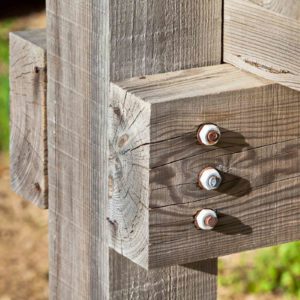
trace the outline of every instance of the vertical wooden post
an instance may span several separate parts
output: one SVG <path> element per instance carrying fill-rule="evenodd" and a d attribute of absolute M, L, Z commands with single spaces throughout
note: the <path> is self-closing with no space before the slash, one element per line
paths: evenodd
<path fill-rule="evenodd" d="M 47 4 L 48 27 L 47 40 L 49 69 L 48 90 L 48 100 L 49 200 L 50 276 L 50 299 L 108 299 L 109 289 L 109 255 L 106 232 L 107 188 L 107 122 L 109 71 L 109 1 L 49 0 Z"/>
<path fill-rule="evenodd" d="M 48 0 L 47 6 L 48 22 L 48 123 L 49 173 L 49 222 L 50 244 L 50 298 L 55 299 L 200 299 L 212 300 L 216 298 L 217 259 L 188 265 L 163 268 L 147 272 L 108 248 L 108 223 L 107 219 L 108 199 L 108 177 L 107 166 L 108 158 L 107 119 L 109 81 L 121 80 L 129 77 L 170 71 L 221 63 L 221 26 L 222 0 L 173 0 L 169 1 L 153 0 L 144 1 L 128 0 Z"/>

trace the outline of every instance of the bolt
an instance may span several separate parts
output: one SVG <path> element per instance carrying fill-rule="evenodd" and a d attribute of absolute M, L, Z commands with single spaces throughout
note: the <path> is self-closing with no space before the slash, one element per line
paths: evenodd
<path fill-rule="evenodd" d="M 217 225 L 218 221 L 218 219 L 213 216 L 210 216 L 206 217 L 204 221 L 205 225 L 206 225 L 213 228 Z"/>
<path fill-rule="evenodd" d="M 207 190 L 214 190 L 218 189 L 221 184 L 222 180 L 222 178 L 219 172 L 215 169 L 211 167 L 207 167 L 200 172 L 198 182 L 200 188 Z"/>
<path fill-rule="evenodd" d="M 216 125 L 212 124 L 205 124 L 201 126 L 200 127 L 197 133 L 197 138 L 199 143 L 204 145 L 209 146 L 217 144 L 219 142 L 221 135 L 220 129 Z"/>
<path fill-rule="evenodd" d="M 207 139 L 210 143 L 214 143 L 218 142 L 220 136 L 218 132 L 214 131 L 209 131 L 207 135 Z"/>
<path fill-rule="evenodd" d="M 219 184 L 219 180 L 220 181 L 218 177 L 214 176 L 212 176 L 208 178 L 208 185 L 213 189 L 214 189 L 218 188 Z"/>
<path fill-rule="evenodd" d="M 211 230 L 216 226 L 218 222 L 218 218 L 216 213 L 214 210 L 208 209 L 203 209 L 199 211 L 198 211 L 196 215 L 195 214 L 195 219 L 194 223 L 197 229 L 207 230 Z"/>

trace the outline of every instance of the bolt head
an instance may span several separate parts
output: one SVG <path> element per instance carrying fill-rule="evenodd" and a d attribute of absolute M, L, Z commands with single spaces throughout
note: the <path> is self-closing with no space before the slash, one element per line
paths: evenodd
<path fill-rule="evenodd" d="M 198 183 L 200 187 L 201 188 L 207 190 L 215 190 L 219 188 L 222 182 L 222 178 L 219 172 L 215 169 L 211 167 L 208 167 L 201 171 L 199 175 L 199 179 Z"/>
<path fill-rule="evenodd" d="M 213 189 L 215 189 L 219 187 L 220 182 L 220 178 L 217 178 L 219 177 L 212 175 L 214 176 L 209 177 L 208 180 L 208 185 Z"/>
<path fill-rule="evenodd" d="M 214 143 L 218 142 L 218 141 L 220 137 L 219 132 L 215 131 L 211 130 L 213 131 L 209 131 L 207 135 L 207 139 L 211 144 Z"/>
<path fill-rule="evenodd" d="M 195 219 L 194 223 L 197 229 L 206 230 L 212 230 L 216 226 L 218 222 L 218 218 L 216 213 L 214 210 L 208 209 L 202 209 L 195 215 Z"/>
<path fill-rule="evenodd" d="M 211 215 L 207 217 L 206 217 L 204 221 L 206 223 L 204 224 L 210 227 L 213 228 L 217 225 L 218 221 L 218 219 Z"/>
<path fill-rule="evenodd" d="M 199 143 L 204 145 L 209 146 L 217 144 L 219 142 L 221 135 L 220 129 L 214 124 L 205 124 L 201 126 L 200 127 L 197 133 L 197 138 Z"/>

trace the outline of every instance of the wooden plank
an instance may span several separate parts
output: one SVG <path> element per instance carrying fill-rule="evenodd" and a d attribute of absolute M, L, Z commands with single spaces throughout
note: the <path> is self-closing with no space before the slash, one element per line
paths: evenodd
<path fill-rule="evenodd" d="M 250 2 L 254 3 L 260 6 L 269 10 L 288 17 L 291 18 L 298 20 L 300 19 L 300 8 L 299 1 L 297 0 L 267 0 L 269 1 L 261 0 L 250 0 Z"/>
<path fill-rule="evenodd" d="M 215 66 L 131 79 L 112 84 L 111 93 L 112 107 L 111 111 L 112 125 L 110 136 L 110 158 L 111 186 L 110 195 L 111 247 L 147 269 L 177 263 L 181 264 L 290 241 L 300 237 L 296 215 L 300 211 L 299 206 L 300 150 L 300 93 L 242 71 L 230 65 Z M 202 208 L 213 208 L 220 212 L 220 226 L 213 232 L 198 232 L 193 223 L 193 215 Z M 198 174 L 207 166 L 215 166 L 223 175 L 223 185 L 216 191 L 202 191 L 197 185 Z M 197 143 L 196 132 L 200 125 L 209 122 L 217 124 L 222 130 L 221 140 L 216 146 L 206 147 Z"/>
<path fill-rule="evenodd" d="M 300 21 L 292 17 L 290 18 L 267 9 L 253 3 L 249 0 L 225 0 L 224 9 L 224 61 L 232 64 L 240 68 L 297 90 L 300 90 L 300 77 L 298 56 L 300 52 Z M 300 9 L 300 3 L 297 1 L 292 8 L 295 12 Z M 281 1 L 283 5 L 286 1 Z"/>
<path fill-rule="evenodd" d="M 10 123 L 11 125 L 10 146 L 11 181 L 13 190 L 25 199 L 30 201 L 41 208 L 47 208 L 48 204 L 48 187 L 47 164 L 47 137 L 46 114 L 46 88 L 47 82 L 46 59 L 46 37 L 45 30 L 33 30 L 35 31 L 16 32 L 10 34 L 10 85 L 11 89 L 10 96 Z"/>
<path fill-rule="evenodd" d="M 179 0 L 162 2 L 157 0 L 146 1 L 118 0 L 111 1 L 99 0 L 80 1 L 60 0 L 49 0 L 47 8 L 48 18 L 49 82 L 49 108 L 48 117 L 49 133 L 50 243 L 50 284 L 51 298 L 86 299 L 173 299 L 177 298 L 200 299 L 203 294 L 206 300 L 216 299 L 216 273 L 217 260 L 213 259 L 201 264 L 169 267 L 147 272 L 113 251 L 108 249 L 109 220 L 107 220 L 108 190 L 108 179 L 106 167 L 108 150 L 106 125 L 107 121 L 109 80 L 122 80 L 129 77 L 162 72 L 189 67 L 221 63 L 221 40 L 222 4 L 220 0 L 212 1 Z"/>

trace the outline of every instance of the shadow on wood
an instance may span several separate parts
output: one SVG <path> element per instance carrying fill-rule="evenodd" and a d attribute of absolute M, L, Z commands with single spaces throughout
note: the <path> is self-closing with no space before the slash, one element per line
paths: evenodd
<path fill-rule="evenodd" d="M 216 259 L 208 259 L 206 260 L 200 261 L 195 263 L 191 263 L 182 265 L 182 267 L 193 270 L 200 271 L 204 273 L 205 273 L 217 276 L 218 274 L 218 268 L 216 263 Z"/>
<path fill-rule="evenodd" d="M 249 143 L 247 143 L 245 138 L 241 133 L 231 130 L 227 129 L 223 127 L 219 127 L 222 135 L 219 143 L 215 145 L 215 147 L 224 149 L 228 148 L 229 151 L 234 153 L 243 151 L 243 150 L 248 148 L 250 147 Z"/>
<path fill-rule="evenodd" d="M 236 197 L 236 198 L 241 197 L 248 194 L 252 191 L 252 188 L 250 183 L 247 179 L 228 173 L 227 173 L 220 171 L 220 173 L 223 179 L 223 184 L 219 187 L 218 191 L 220 194 L 224 194 Z"/>
<path fill-rule="evenodd" d="M 240 220 L 237 218 L 227 214 L 223 213 L 217 212 L 219 220 L 219 224 L 215 227 L 214 231 L 227 235 L 236 235 L 240 234 L 244 235 L 248 235 L 252 233 L 252 228 L 249 226 L 245 224 Z"/>

